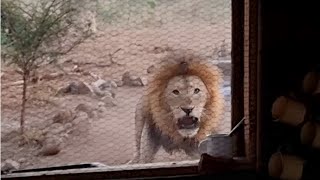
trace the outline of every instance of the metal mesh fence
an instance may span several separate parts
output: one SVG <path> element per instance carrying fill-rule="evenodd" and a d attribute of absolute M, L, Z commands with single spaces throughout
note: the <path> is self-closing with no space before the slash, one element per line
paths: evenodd
<path fill-rule="evenodd" d="M 209 134 L 224 134 L 230 132 L 231 126 L 231 1 L 221 0 L 181 0 L 177 1 L 155 0 L 98 0 L 94 1 L 78 1 L 82 16 L 78 17 L 79 22 L 91 28 L 93 36 L 59 60 L 56 64 L 49 64 L 39 67 L 34 74 L 35 82 L 29 82 L 26 115 L 26 130 L 23 136 L 19 135 L 20 102 L 22 89 L 19 75 L 12 66 L 3 66 L 1 76 L 2 83 L 1 122 L 1 138 L 2 142 L 1 157 L 2 164 L 15 162 L 22 169 L 81 163 L 99 162 L 109 166 L 128 164 L 182 161 L 199 159 L 198 144 Z M 228 141 L 218 141 L 209 146 L 219 149 L 217 155 L 224 151 L 224 145 Z"/>

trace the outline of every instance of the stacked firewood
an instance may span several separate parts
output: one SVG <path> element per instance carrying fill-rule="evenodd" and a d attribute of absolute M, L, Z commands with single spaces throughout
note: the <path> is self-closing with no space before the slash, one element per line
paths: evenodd
<path fill-rule="evenodd" d="M 292 144 L 285 148 L 280 147 L 278 151 L 272 154 L 269 160 L 268 166 L 269 176 L 279 179 L 293 180 L 314 179 L 320 179 L 320 110 L 320 73 L 319 69 L 315 69 L 305 74 L 302 85 L 302 92 L 296 95 L 279 96 L 274 102 L 272 108 L 272 115 L 275 120 L 275 123 L 280 123 L 285 126 L 295 129 L 292 135 L 284 134 L 290 139 L 294 139 L 295 136 L 299 137 L 299 141 Z M 283 133 L 292 133 L 291 132 L 283 131 Z"/>

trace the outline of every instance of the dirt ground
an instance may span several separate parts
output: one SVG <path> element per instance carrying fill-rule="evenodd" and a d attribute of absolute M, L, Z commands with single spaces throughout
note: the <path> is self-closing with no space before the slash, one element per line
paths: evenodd
<path fill-rule="evenodd" d="M 55 96 L 56 92 L 70 83 L 77 80 L 89 84 L 97 80 L 96 75 L 105 80 L 112 80 L 121 84 L 122 75 L 127 71 L 139 77 L 148 78 L 147 68 L 152 65 L 156 65 L 165 54 L 172 49 L 191 49 L 211 59 L 213 63 L 230 62 L 230 56 L 231 28 L 225 24 L 213 24 L 200 22 L 182 23 L 170 23 L 157 27 L 134 28 L 130 27 L 109 27 L 101 28 L 94 36 L 65 56 L 60 59 L 57 65 L 52 64 L 39 68 L 38 73 L 39 77 L 56 73 L 61 73 L 62 75 L 51 79 L 47 79 L 30 84 L 28 91 L 28 98 L 26 122 L 27 130 L 33 129 L 33 136 L 51 124 L 54 116 L 61 110 L 73 110 L 80 104 L 85 104 L 94 113 L 93 117 L 88 118 L 86 126 L 90 129 L 84 133 L 68 135 L 64 140 L 64 145 L 58 154 L 51 156 L 42 156 L 38 155 L 40 148 L 37 144 L 19 145 L 20 140 L 17 134 L 19 124 L 21 91 L 20 76 L 13 67 L 2 66 L 1 73 L 1 134 L 2 138 L 1 157 L 2 162 L 8 159 L 12 159 L 22 164 L 20 169 L 89 162 L 100 162 L 110 166 L 124 164 L 132 158 L 134 151 L 134 115 L 135 107 L 144 90 L 144 86 L 120 86 L 115 89 L 115 106 L 101 106 L 101 99 L 86 95 L 73 95 Z M 186 160 L 190 158 L 181 153 L 169 155 L 161 150 L 156 157 L 156 162 L 162 162 Z M 230 106 L 226 108 L 225 121 L 220 128 L 220 132 L 227 132 L 230 128 Z M 227 51 L 227 56 L 220 56 L 214 53 L 217 49 L 222 47 Z M 226 86 L 225 96 L 230 96 L 230 89 Z"/>

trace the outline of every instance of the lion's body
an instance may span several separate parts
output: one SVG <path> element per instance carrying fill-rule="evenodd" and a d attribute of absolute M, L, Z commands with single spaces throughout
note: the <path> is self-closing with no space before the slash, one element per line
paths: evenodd
<path fill-rule="evenodd" d="M 143 162 L 144 163 L 151 162 L 154 156 L 161 146 L 170 154 L 175 150 L 183 150 L 187 154 L 194 157 L 198 156 L 198 143 L 216 130 L 223 112 L 224 104 L 223 96 L 220 91 L 220 85 L 222 78 L 220 70 L 215 66 L 210 65 L 204 59 L 192 55 L 180 54 L 174 54 L 165 58 L 167 59 L 154 76 L 148 85 L 146 94 L 141 99 L 138 104 L 136 109 L 135 126 L 136 153 L 134 158 L 131 163 Z M 190 114 L 183 116 L 185 107 L 191 107 Z M 143 131 L 147 138 L 145 144 L 142 144 L 142 135 Z M 191 118 L 194 123 L 190 125 Z M 181 65 L 182 61 L 187 65 Z M 177 128 L 188 126 L 188 128 Z M 172 94 L 173 90 L 176 94 Z"/>

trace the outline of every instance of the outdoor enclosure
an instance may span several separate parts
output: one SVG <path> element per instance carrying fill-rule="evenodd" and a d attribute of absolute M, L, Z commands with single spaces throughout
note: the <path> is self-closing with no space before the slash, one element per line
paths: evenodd
<path fill-rule="evenodd" d="M 67 54 L 58 59 L 56 63 L 42 65 L 35 71 L 32 77 L 35 81 L 30 80 L 27 97 L 25 127 L 23 142 L 19 131 L 20 110 L 22 87 L 20 82 L 21 77 L 14 66 L 2 65 L 1 74 L 2 87 L 1 102 L 1 162 L 9 163 L 13 161 L 19 164 L 19 169 L 46 167 L 69 164 L 99 162 L 108 166 L 114 166 L 126 164 L 134 157 L 135 149 L 135 111 L 140 99 L 148 86 L 150 78 L 157 70 L 158 66 L 166 55 L 172 51 L 180 49 L 194 51 L 207 59 L 209 63 L 216 65 L 223 71 L 223 82 L 219 90 L 225 101 L 223 117 L 219 121 L 216 133 L 228 133 L 231 129 L 231 0 L 175 0 L 171 1 L 163 0 L 105 0 L 85 1 L 79 1 L 77 8 L 82 12 L 77 20 L 92 31 L 92 36 Z M 168 154 L 161 147 L 153 162 L 170 162 L 192 160 L 189 156 L 182 152 Z"/>

